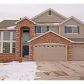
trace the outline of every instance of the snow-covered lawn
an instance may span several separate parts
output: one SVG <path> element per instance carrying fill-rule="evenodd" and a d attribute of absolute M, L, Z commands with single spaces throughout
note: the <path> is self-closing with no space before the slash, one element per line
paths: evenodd
<path fill-rule="evenodd" d="M 35 72 L 36 74 L 36 69 L 37 67 L 35 62 L 21 62 L 23 63 L 15 62 L 12 62 L 8 63 L 0 63 L 0 80 L 34 80 L 35 76 L 36 78 Z"/>

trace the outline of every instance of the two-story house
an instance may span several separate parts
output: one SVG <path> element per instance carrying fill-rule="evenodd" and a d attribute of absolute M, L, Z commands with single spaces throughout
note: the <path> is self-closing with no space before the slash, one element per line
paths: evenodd
<path fill-rule="evenodd" d="M 26 17 L 22 18 L 19 20 L 4 20 L 0 22 L 0 61 L 15 61 L 13 60 L 22 61 L 24 57 L 25 58 L 29 60 L 36 61 L 80 61 L 84 60 L 84 23 L 76 18 L 72 16 L 69 18 L 66 17 L 60 14 L 54 10 L 52 9 L 48 9 L 39 14 L 31 19 L 30 19 Z"/>

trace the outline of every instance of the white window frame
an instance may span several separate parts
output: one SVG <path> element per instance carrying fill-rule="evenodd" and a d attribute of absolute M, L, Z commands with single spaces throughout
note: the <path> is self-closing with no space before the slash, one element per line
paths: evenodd
<path fill-rule="evenodd" d="M 67 34 L 78 34 L 80 33 L 73 32 L 74 29 L 72 27 L 72 32 L 73 33 L 64 33 Z M 67 26 L 71 27 L 69 26 L 73 27 L 77 27 L 77 25 L 65 25 Z"/>
<path fill-rule="evenodd" d="M 10 53 L 12 53 L 12 43 L 15 42 L 16 43 L 15 39 L 14 41 L 13 38 L 13 32 L 10 32 L 10 40 L 3 40 L 3 33 L 5 32 L 1 32 L 1 41 L 0 39 L 1 44 L 1 48 L 0 53 L 3 53 L 3 43 L 6 42 L 10 42 Z"/>
<path fill-rule="evenodd" d="M 46 25 L 42 25 L 40 26 L 41 28 L 41 33 L 37 33 L 36 31 L 36 34 L 43 34 L 42 29 L 44 27 L 48 28 L 47 27 Z M 40 25 L 36 25 L 38 26 Z"/>

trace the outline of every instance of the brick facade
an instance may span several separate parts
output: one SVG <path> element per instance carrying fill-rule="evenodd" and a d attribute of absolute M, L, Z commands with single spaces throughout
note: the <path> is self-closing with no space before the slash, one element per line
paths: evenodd
<path fill-rule="evenodd" d="M 30 38 L 32 39 L 35 35 L 35 30 L 34 25 L 35 27 L 34 23 L 27 19 L 25 19 L 21 21 L 16 24 L 16 30 L 13 31 L 16 31 L 16 52 L 14 53 L 10 53 L 4 54 L 6 53 L 0 53 L 0 61 L 11 61 L 15 60 L 21 62 L 22 60 L 21 45 L 21 32 L 23 28 L 23 27 L 27 27 L 29 30 Z M 43 43 L 56 43 L 65 44 L 67 47 L 67 60 L 70 61 L 72 60 L 72 49 L 74 45 L 84 45 L 84 43 L 73 43 L 70 41 L 54 33 L 50 32 L 46 33 L 46 34 L 41 36 L 36 39 L 30 41 L 29 44 L 29 58 L 28 59 L 33 61 L 34 59 L 33 58 L 34 54 L 33 56 L 34 52 L 33 46 L 36 44 Z M 11 31 L 13 30 L 9 30 L 7 31 Z M 0 30 L 3 31 L 5 30 Z"/>
<path fill-rule="evenodd" d="M 30 38 L 33 38 L 35 36 L 34 23 L 27 19 L 25 19 L 21 21 L 16 24 L 16 29 L 14 30 L 0 30 L 1 31 L 16 31 L 16 50 L 15 51 L 17 52 L 13 53 L 0 53 L 0 61 L 2 62 L 13 61 L 17 61 L 21 62 L 22 60 L 21 47 L 21 29 L 22 31 L 23 27 L 25 27 L 29 28 Z"/>
<path fill-rule="evenodd" d="M 72 46 L 71 48 L 72 44 L 70 41 L 69 41 L 51 32 L 48 33 L 36 39 L 31 41 L 30 44 L 30 52 L 29 59 L 32 60 L 33 60 L 33 47 L 35 44 L 44 43 L 56 43 L 65 44 L 67 47 L 67 57 L 68 55 L 67 60 L 70 61 L 71 61 L 72 53 Z"/>
<path fill-rule="evenodd" d="M 29 30 L 30 38 L 33 38 L 35 36 L 34 23 L 28 20 L 29 19 L 25 19 L 17 23 L 16 28 L 16 56 L 22 58 L 21 47 L 21 30 L 24 28 L 22 27 L 27 27 Z"/>

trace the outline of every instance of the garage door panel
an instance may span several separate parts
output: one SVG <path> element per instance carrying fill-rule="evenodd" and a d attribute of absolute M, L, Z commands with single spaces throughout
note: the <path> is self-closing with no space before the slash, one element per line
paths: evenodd
<path fill-rule="evenodd" d="M 66 46 L 64 45 L 36 45 L 38 46 L 34 46 L 34 60 L 41 61 L 65 61 L 67 59 L 66 54 Z"/>
<path fill-rule="evenodd" d="M 84 46 L 74 46 L 73 49 L 73 53 L 72 60 L 77 61 L 84 61 Z"/>

